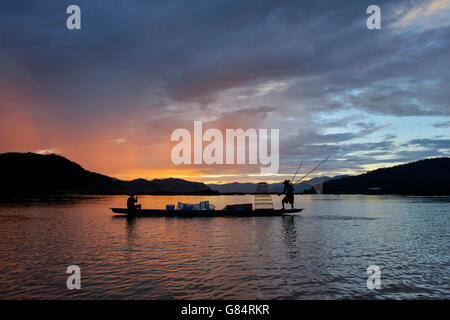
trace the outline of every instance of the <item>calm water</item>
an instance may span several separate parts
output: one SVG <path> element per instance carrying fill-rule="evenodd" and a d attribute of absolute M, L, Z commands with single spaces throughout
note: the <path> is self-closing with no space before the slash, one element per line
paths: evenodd
<path fill-rule="evenodd" d="M 52 201 L 44 203 L 12 204 L 0 204 L 0 298 L 123 299 L 292 299 L 393 298 L 450 298 L 449 279 L 449 239 L 450 197 L 318 196 L 296 196 L 296 206 L 306 208 L 299 216 L 260 218 L 139 218 L 130 220 L 112 217 L 109 207 L 123 206 L 126 200 L 124 196 L 88 197 L 66 201 Z M 163 208 L 166 203 L 193 202 L 208 199 L 220 209 L 227 203 L 252 202 L 252 196 L 184 197 L 148 196 L 139 198 L 144 207 Z M 66 267 L 74 263 L 81 268 L 82 290 L 71 290 L 66 289 Z M 366 282 L 368 275 L 365 271 L 369 265 L 378 265 L 381 269 L 381 289 L 376 291 L 367 290 Z"/>

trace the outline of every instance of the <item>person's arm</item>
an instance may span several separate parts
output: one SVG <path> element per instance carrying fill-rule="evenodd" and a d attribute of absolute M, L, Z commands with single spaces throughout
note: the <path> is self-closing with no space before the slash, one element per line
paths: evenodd
<path fill-rule="evenodd" d="M 287 190 L 286 189 L 286 185 L 284 185 L 284 189 L 283 189 L 282 193 L 279 194 L 279 196 L 280 196 L 286 192 Z"/>

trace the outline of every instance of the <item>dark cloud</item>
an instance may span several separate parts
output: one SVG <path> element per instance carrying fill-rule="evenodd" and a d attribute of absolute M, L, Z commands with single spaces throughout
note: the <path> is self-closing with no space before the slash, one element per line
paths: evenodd
<path fill-rule="evenodd" d="M 450 120 L 447 121 L 439 122 L 438 122 L 434 124 L 433 123 L 433 127 L 438 128 L 449 128 L 450 126 Z"/>
<path fill-rule="evenodd" d="M 48 93 L 50 98 L 68 99 L 81 108 L 87 104 L 105 104 L 104 108 L 120 107 L 131 100 L 135 104 L 142 99 L 147 91 L 160 91 L 169 98 L 181 101 L 210 102 L 218 92 L 250 83 L 272 79 L 315 77 L 308 84 L 315 87 L 306 94 L 315 98 L 337 95 L 342 97 L 341 107 L 346 104 L 372 112 L 400 115 L 424 115 L 446 113 L 448 108 L 442 108 L 443 98 L 448 98 L 447 90 L 441 92 L 426 84 L 431 75 L 436 82 L 448 79 L 448 68 L 442 68 L 448 49 L 448 29 L 433 31 L 413 38 L 392 34 L 387 30 L 371 34 L 364 26 L 365 1 L 316 2 L 309 4 L 297 1 L 280 3 L 273 1 L 169 1 L 130 1 L 126 3 L 119 1 L 79 1 L 83 17 L 83 30 L 77 33 L 65 30 L 65 11 L 68 1 L 41 1 L 39 5 L 20 0 L 1 7 L 1 43 L 5 52 L 15 57 L 34 77 L 38 77 L 45 91 L 55 87 L 57 94 Z M 339 107 L 326 99 L 323 108 Z M 359 95 L 348 93 L 350 89 L 364 91 Z M 393 3 L 387 2 L 384 8 L 390 8 Z M 74 93 L 82 91 L 84 99 Z M 431 59 L 434 63 L 418 64 Z M 423 50 L 423 42 L 431 44 Z M 297 91 L 298 87 L 293 86 L 292 91 Z"/>
<path fill-rule="evenodd" d="M 427 148 L 438 149 L 450 149 L 450 139 L 416 139 L 409 141 L 408 145 L 416 145 Z"/>

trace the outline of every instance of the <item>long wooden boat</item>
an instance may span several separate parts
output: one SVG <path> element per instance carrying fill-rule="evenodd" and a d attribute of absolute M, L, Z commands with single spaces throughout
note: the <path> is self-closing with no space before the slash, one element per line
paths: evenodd
<path fill-rule="evenodd" d="M 112 212 L 119 215 L 142 217 L 218 217 L 222 216 L 239 217 L 256 217 L 279 216 L 288 215 L 301 212 L 305 209 L 295 209 L 281 210 L 269 209 L 247 210 L 176 210 L 154 209 L 147 209 L 131 210 L 124 208 L 111 208 Z"/>

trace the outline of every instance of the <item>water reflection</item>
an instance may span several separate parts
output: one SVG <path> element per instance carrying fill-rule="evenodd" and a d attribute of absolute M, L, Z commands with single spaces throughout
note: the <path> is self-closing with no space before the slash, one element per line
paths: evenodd
<path fill-rule="evenodd" d="M 283 234 L 284 238 L 284 242 L 287 247 L 291 247 L 296 246 L 297 236 L 297 232 L 295 226 L 295 221 L 294 219 L 299 217 L 289 216 L 283 216 L 282 219 Z"/>
<path fill-rule="evenodd" d="M 130 244 L 132 244 L 133 243 L 135 238 L 136 238 L 136 218 L 134 217 L 128 217 L 128 215 L 125 219 L 126 223 L 125 225 L 127 238 L 127 242 Z"/>
<path fill-rule="evenodd" d="M 109 208 L 125 206 L 126 196 L 86 197 L 65 202 L 55 201 L 22 204 L 0 204 L 0 299 L 42 298 L 163 299 L 265 299 L 338 298 L 412 298 L 422 296 L 433 298 L 450 297 L 448 273 L 441 271 L 448 269 L 449 214 L 447 198 L 339 196 L 296 196 L 296 204 L 307 209 L 300 216 L 236 218 L 113 218 Z M 65 270 L 69 264 L 81 265 L 85 287 L 75 294 L 65 289 Z M 167 203 L 203 201 L 205 197 L 146 196 L 140 199 L 146 208 L 163 208 Z M 368 291 L 366 285 L 366 267 L 372 264 L 382 265 L 383 275 L 382 289 L 376 292 Z M 221 196 L 208 198 L 219 208 L 226 204 L 251 202 L 252 196 Z"/>

